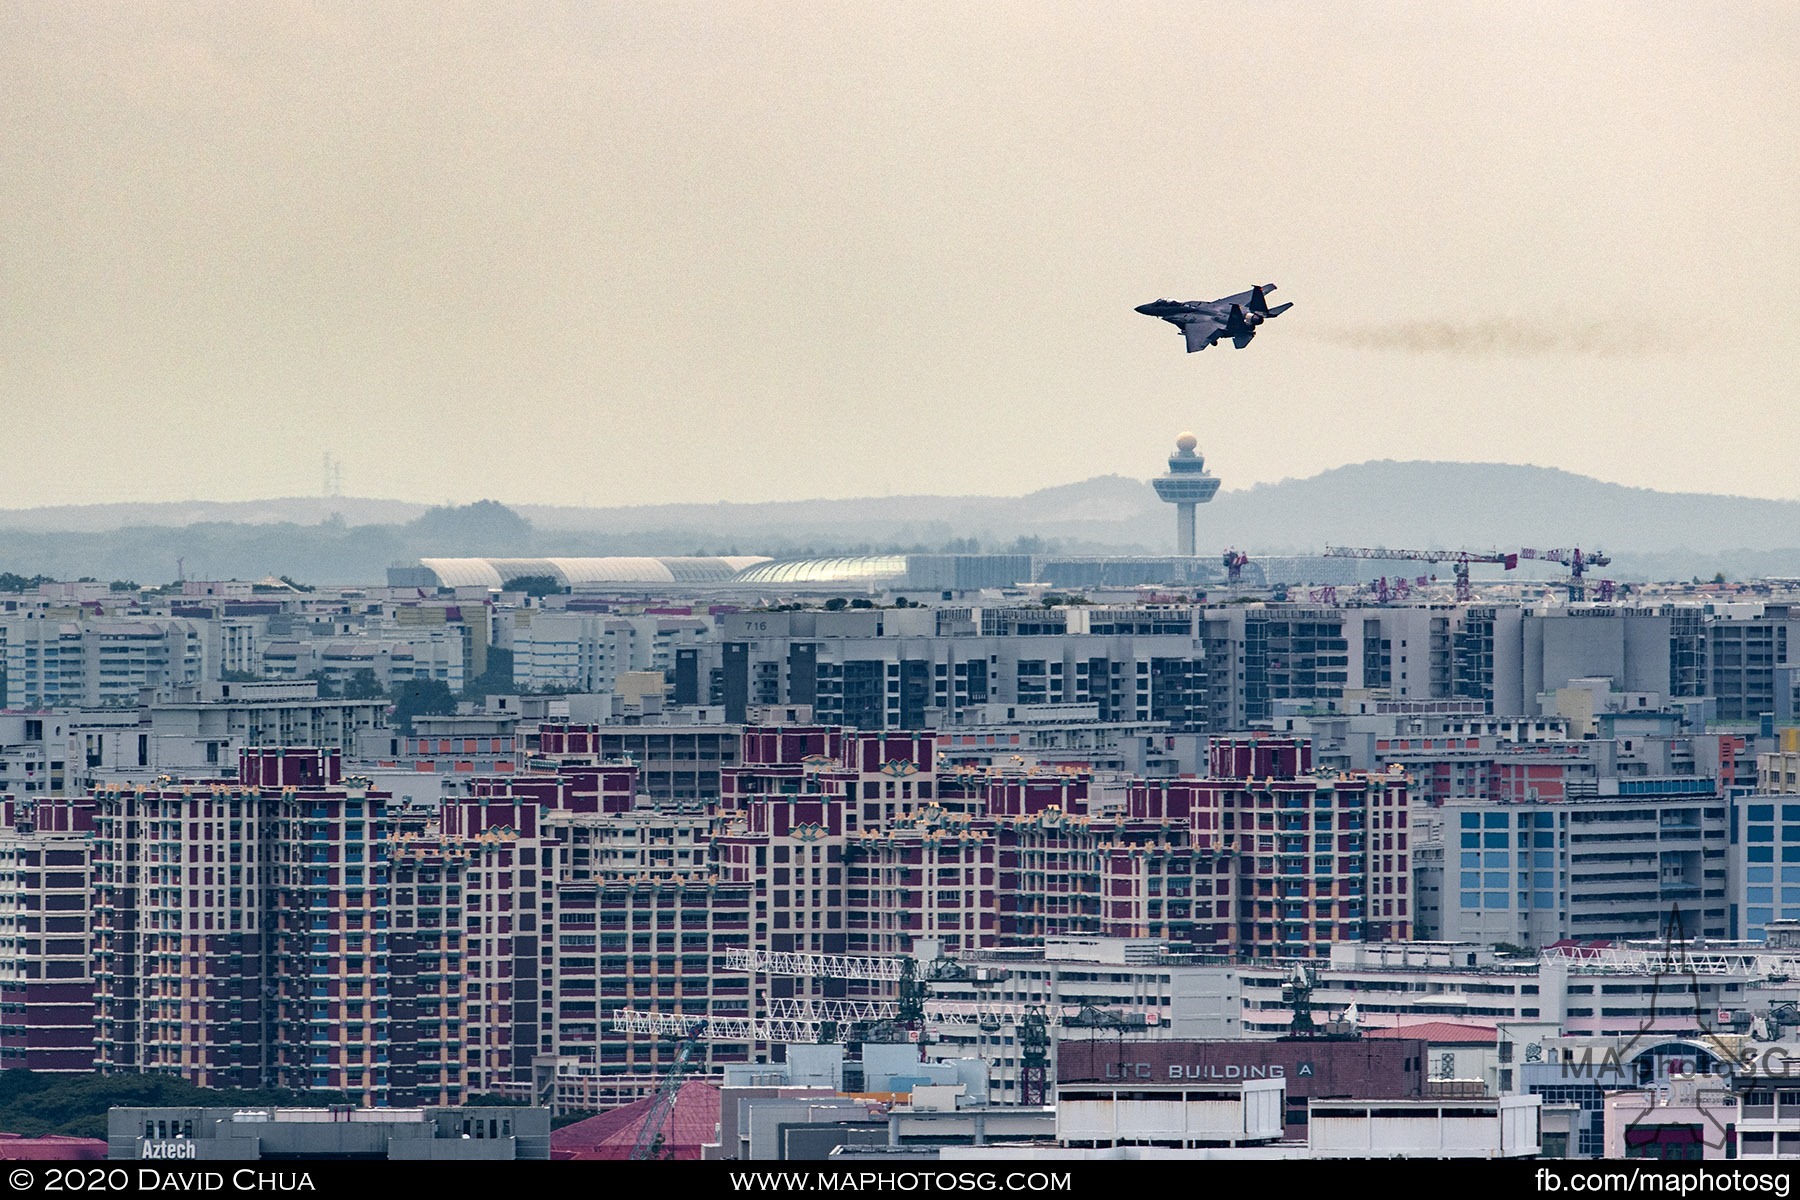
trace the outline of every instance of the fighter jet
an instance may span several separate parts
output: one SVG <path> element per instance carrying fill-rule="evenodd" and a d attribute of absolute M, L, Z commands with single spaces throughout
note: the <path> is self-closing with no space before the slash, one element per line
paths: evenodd
<path fill-rule="evenodd" d="M 1202 350 L 1216 343 L 1222 337 L 1229 337 L 1236 348 L 1244 348 L 1255 335 L 1256 329 L 1265 319 L 1279 315 L 1293 306 L 1289 302 L 1271 308 L 1266 301 L 1266 294 L 1275 290 L 1275 284 L 1255 286 L 1251 291 L 1212 301 L 1175 301 L 1162 299 L 1136 307 L 1135 311 L 1160 318 L 1175 325 L 1184 333 L 1188 353 Z"/>

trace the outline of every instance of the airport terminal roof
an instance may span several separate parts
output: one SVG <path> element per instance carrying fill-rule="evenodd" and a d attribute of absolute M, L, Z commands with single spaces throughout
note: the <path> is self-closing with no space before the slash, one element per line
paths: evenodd
<path fill-rule="evenodd" d="M 421 558 L 421 565 L 436 574 L 440 586 L 501 588 L 507 580 L 527 576 L 548 576 L 566 586 L 617 584 L 717 584 L 731 582 L 742 570 L 770 561 L 764 556 L 679 557 L 615 557 L 503 558 Z"/>
<path fill-rule="evenodd" d="M 766 561 L 742 571 L 734 582 L 745 585 L 788 586 L 823 585 L 850 587 L 879 587 L 902 584 L 907 577 L 908 565 L 906 555 L 862 555 L 773 561 Z"/>

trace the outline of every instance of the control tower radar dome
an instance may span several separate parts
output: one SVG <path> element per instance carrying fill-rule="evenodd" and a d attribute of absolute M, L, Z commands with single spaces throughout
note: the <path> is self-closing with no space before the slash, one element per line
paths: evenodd
<path fill-rule="evenodd" d="M 1195 555 L 1195 509 L 1197 504 L 1209 502 L 1217 492 L 1221 481 L 1206 471 L 1203 457 L 1195 451 L 1199 440 L 1192 432 L 1182 432 L 1176 439 L 1176 453 L 1168 459 L 1168 472 L 1152 481 L 1159 498 L 1177 506 L 1177 553 L 1186 557 Z"/>

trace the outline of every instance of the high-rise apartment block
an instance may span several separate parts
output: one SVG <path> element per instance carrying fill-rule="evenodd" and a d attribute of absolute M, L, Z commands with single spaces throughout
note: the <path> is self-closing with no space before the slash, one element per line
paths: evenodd
<path fill-rule="evenodd" d="M 208 1086 L 340 1089 L 373 1100 L 386 1100 L 390 985 L 386 804 L 363 780 L 344 779 L 339 756 L 314 750 L 244 750 L 236 779 L 159 779 L 150 785 L 102 786 L 94 794 L 96 1062 L 103 1071 L 174 1071 Z"/>
<path fill-rule="evenodd" d="M 43 803 L 28 798 L 0 804 L 0 1068 L 42 1071 L 85 1071 L 93 1068 L 95 997 L 92 949 L 92 807 L 83 803 Z"/>
<path fill-rule="evenodd" d="M 183 619 L 67 619 L 30 614 L 0 616 L 0 648 L 5 649 L 5 707 L 14 709 L 77 706 L 101 708 L 135 707 L 144 688 L 201 682 L 207 676 L 205 635 L 201 623 Z"/>

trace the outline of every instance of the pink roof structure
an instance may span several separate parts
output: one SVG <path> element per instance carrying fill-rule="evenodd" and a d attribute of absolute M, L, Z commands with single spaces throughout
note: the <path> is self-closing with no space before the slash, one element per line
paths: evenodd
<path fill-rule="evenodd" d="M 555 1130 L 551 1136 L 551 1158 L 559 1160 L 623 1160 L 631 1157 L 644 1123 L 656 1101 L 651 1097 Z M 682 1160 L 700 1159 L 702 1146 L 716 1140 L 720 1111 L 720 1089 L 697 1080 L 682 1084 L 671 1112 L 663 1123 L 661 1157 Z"/>
<path fill-rule="evenodd" d="M 1497 1030 L 1492 1027 L 1441 1021 L 1431 1021 L 1396 1027 L 1363 1030 L 1364 1038 L 1401 1038 L 1416 1039 L 1439 1045 L 1495 1045 L 1498 1040 Z"/>

